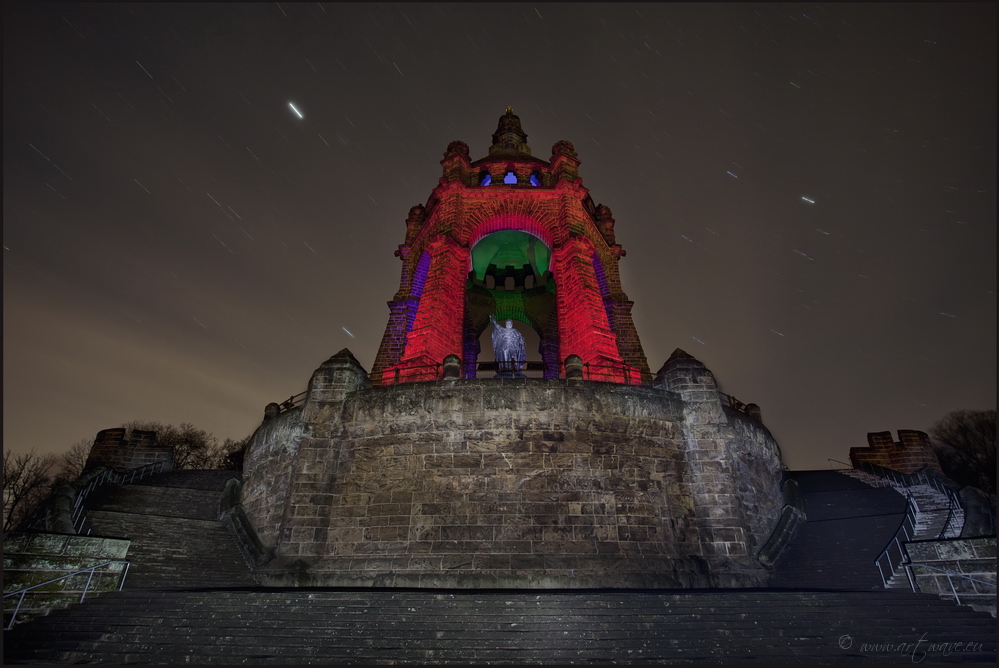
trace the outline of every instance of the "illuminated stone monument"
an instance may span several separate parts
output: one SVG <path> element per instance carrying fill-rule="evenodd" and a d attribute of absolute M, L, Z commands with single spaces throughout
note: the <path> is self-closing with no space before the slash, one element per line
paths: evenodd
<path fill-rule="evenodd" d="M 256 546 L 261 575 L 271 585 L 462 587 L 677 587 L 760 586 L 766 581 L 782 509 L 780 452 L 756 408 L 722 394 L 706 366 L 678 349 L 655 375 L 650 372 L 617 271 L 623 251 L 614 239 L 614 220 L 608 207 L 594 204 L 578 175 L 579 159 L 569 142 L 556 142 L 549 161 L 533 157 L 518 119 L 509 108 L 501 118 L 487 157 L 471 162 L 467 144 L 452 141 L 443 157 L 443 175 L 425 206 L 413 206 L 406 222 L 406 239 L 397 252 L 403 264 L 400 288 L 389 305 L 389 321 L 370 375 L 346 348 L 317 368 L 301 401 L 269 405 L 246 453 L 243 487 L 236 496 L 244 533 Z M 481 338 L 492 320 L 514 320 L 538 335 L 537 357 L 509 377 L 478 361 Z"/>

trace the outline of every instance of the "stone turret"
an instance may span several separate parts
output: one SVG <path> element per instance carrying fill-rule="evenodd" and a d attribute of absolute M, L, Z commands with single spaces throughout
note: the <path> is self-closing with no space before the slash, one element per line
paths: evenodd
<path fill-rule="evenodd" d="M 496 131 L 492 136 L 492 144 L 489 150 L 489 157 L 498 157 L 505 156 L 514 157 L 531 156 L 531 150 L 526 141 L 528 136 L 522 128 L 519 117 L 513 114 L 512 107 L 508 106 L 504 115 L 500 117 Z"/>

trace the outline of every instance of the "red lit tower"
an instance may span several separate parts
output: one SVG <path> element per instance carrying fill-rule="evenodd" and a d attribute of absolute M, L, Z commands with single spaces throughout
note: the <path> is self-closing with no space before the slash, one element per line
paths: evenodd
<path fill-rule="evenodd" d="M 549 161 L 533 157 L 519 118 L 508 108 L 500 119 L 487 156 L 472 162 L 467 144 L 458 140 L 450 143 L 441 162 L 444 172 L 426 204 L 410 209 L 405 242 L 395 254 L 404 262 L 399 290 L 389 305 L 391 315 L 371 373 L 373 382 L 385 384 L 432 379 L 444 357 L 454 354 L 463 360 L 463 377 L 475 377 L 480 335 L 490 326 L 489 315 L 524 323 L 538 333 L 546 378 L 565 375 L 560 363 L 575 354 L 586 364 L 588 378 L 621 383 L 650 383 L 652 378 L 631 314 L 632 303 L 621 288 L 618 260 L 626 254 L 614 238 L 614 221 L 609 207 L 594 204 L 578 173 L 579 159 L 569 141 L 555 142 Z"/>

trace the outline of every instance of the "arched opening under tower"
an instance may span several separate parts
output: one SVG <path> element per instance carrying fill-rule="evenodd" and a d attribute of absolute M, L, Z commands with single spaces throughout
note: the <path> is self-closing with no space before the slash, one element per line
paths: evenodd
<path fill-rule="evenodd" d="M 475 243 L 469 255 L 469 271 L 466 285 L 463 377 L 490 377 L 495 373 L 491 335 L 493 330 L 490 315 L 502 324 L 509 319 L 525 339 L 526 362 L 532 362 L 531 375 L 558 378 L 558 327 L 556 311 L 555 284 L 550 270 L 551 250 L 543 240 L 531 233 L 514 229 L 504 229 L 487 234 Z"/>

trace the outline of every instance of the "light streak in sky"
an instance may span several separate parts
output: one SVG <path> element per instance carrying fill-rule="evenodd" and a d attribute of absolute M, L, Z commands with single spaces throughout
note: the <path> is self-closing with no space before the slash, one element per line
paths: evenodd
<path fill-rule="evenodd" d="M 292 102 L 289 102 L 288 104 L 295 114 L 297 114 L 299 118 L 305 118 L 302 114 L 295 106 Z"/>
<path fill-rule="evenodd" d="M 356 338 L 346 327 L 342 327 L 343 331 L 347 333 L 351 338 Z"/>
<path fill-rule="evenodd" d="M 815 201 L 807 197 L 803 196 L 802 196 L 801 199 L 806 202 L 814 205 Z"/>

